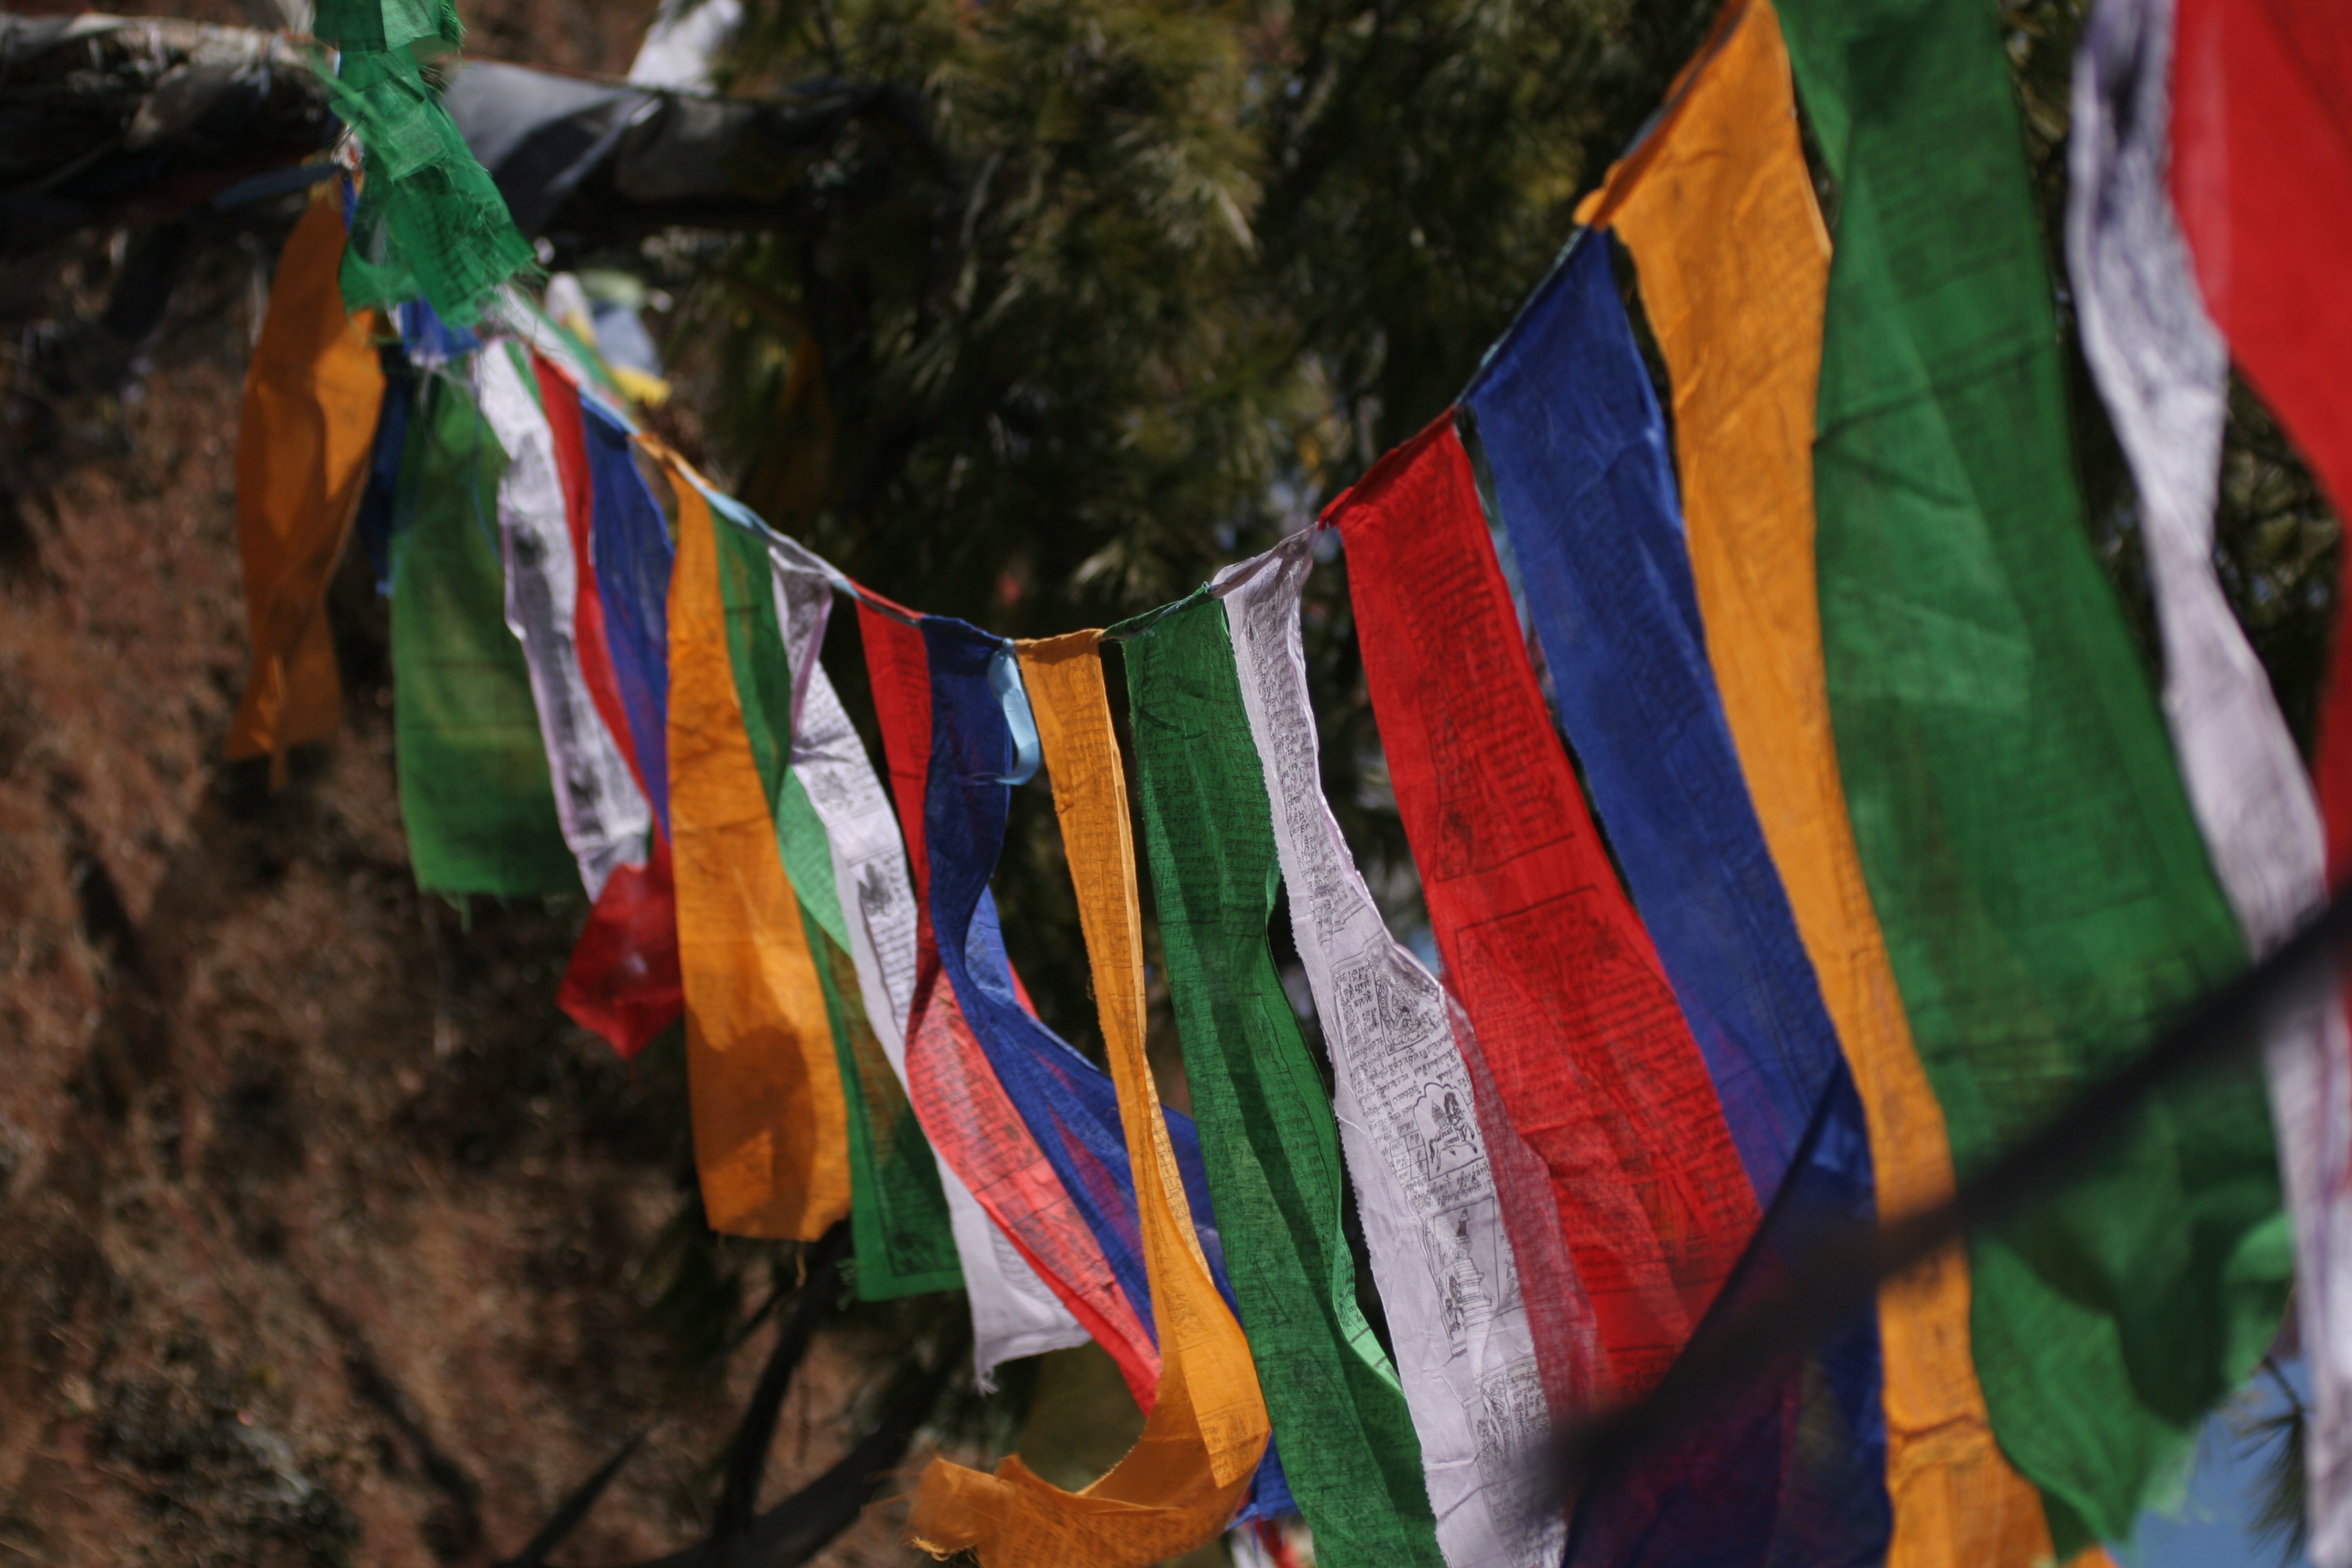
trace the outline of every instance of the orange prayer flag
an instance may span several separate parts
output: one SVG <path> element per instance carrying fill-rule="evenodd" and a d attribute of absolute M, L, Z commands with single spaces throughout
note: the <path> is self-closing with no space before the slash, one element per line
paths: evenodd
<path fill-rule="evenodd" d="M 744 723 L 730 660 L 713 520 L 709 501 L 684 463 L 656 443 L 645 441 L 669 469 L 677 503 L 677 541 L 668 603 L 670 682 L 667 742 L 677 923 L 685 1001 L 691 1121 L 705 1210 L 714 1230 L 740 1235 L 814 1241 L 851 1210 L 846 1109 L 824 996 Z"/>
<path fill-rule="evenodd" d="M 1955 1180 L 1944 1115 L 1916 1053 L 1855 848 L 1831 730 L 1816 583 L 1811 451 L 1830 249 L 1800 145 L 1788 58 L 1776 15 L 1766 0 L 1735 0 L 1670 96 L 1669 116 L 1579 209 L 1580 221 L 1615 228 L 1636 259 L 1644 308 L 1673 378 L 1675 440 L 1689 552 L 1713 669 L 1754 805 L 1865 1109 L 1881 1213 L 1895 1217 L 1942 1200 Z M 2048 1561 L 2052 1548 L 2039 1498 L 1997 1448 L 1971 1356 L 1968 1263 L 1956 1248 L 1882 1288 L 1879 1306 L 1894 1528 L 1889 1568 L 2022 1568 Z"/>
<path fill-rule="evenodd" d="M 1093 630 L 1020 645 L 1022 668 L 1039 732 L 1074 880 L 1134 1181 L 1162 1369 L 1157 1396 L 1138 1443 L 1108 1475 L 1076 1494 L 1049 1486 L 1012 1456 L 992 1476 L 938 1459 L 926 1470 L 916 1495 L 909 1538 L 939 1556 L 969 1548 L 986 1568 L 1140 1568 L 1203 1544 L 1225 1527 L 1245 1498 L 1271 1430 L 1245 1337 L 1214 1286 L 1198 1241 L 1143 1046 L 1145 1013 L 1139 904 L 1129 805 Z"/>
<path fill-rule="evenodd" d="M 224 749 L 229 759 L 271 756 L 274 782 L 282 777 L 284 754 L 291 746 L 331 737 L 340 725 L 340 686 L 323 601 L 362 491 L 385 383 L 371 337 L 375 313 L 347 314 L 337 279 L 346 237 L 333 183 L 312 198 L 280 254 L 268 307 L 244 386 L 236 458 L 236 510 L 253 649 L 253 665 Z"/>

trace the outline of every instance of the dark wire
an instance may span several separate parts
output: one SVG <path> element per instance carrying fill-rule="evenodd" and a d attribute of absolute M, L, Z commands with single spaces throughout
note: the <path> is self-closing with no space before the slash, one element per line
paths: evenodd
<path fill-rule="evenodd" d="M 1570 1499 L 1585 1485 L 1631 1464 L 1872 1305 L 1878 1287 L 1973 1232 L 2014 1216 L 2096 1158 L 2141 1110 L 2153 1092 L 2193 1072 L 2218 1067 L 2253 1047 L 2300 1009 L 2339 1005 L 2335 962 L 2352 937 L 2352 889 L 2341 890 L 2287 942 L 2189 1009 L 2121 1070 L 2081 1094 L 2041 1131 L 2009 1149 L 1932 1208 L 1871 1226 L 1829 1226 L 1792 1247 L 1783 1284 L 1749 1308 L 1703 1322 L 1689 1345 L 1650 1394 L 1633 1404 L 1555 1431 L 1552 1481 Z"/>

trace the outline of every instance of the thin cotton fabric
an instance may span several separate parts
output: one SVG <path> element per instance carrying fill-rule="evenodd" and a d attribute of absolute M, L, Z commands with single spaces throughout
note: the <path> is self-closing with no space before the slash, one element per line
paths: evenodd
<path fill-rule="evenodd" d="M 1556 1405 L 1575 1408 L 1645 1391 L 1681 1349 L 1753 1234 L 1761 1212 L 1697 1046 L 1585 810 L 1582 793 L 1546 710 L 1479 508 L 1470 468 L 1448 415 L 1389 455 L 1327 513 L 1345 541 L 1359 644 L 1401 816 L 1412 845 L 1448 987 L 1463 1005 L 1511 1123 L 1545 1162 L 1580 1294 L 1572 1300 L 1531 1299 L 1539 1349 L 1568 1341 L 1584 1364 L 1545 1373 Z M 1551 1312 L 1585 1320 L 1547 1326 Z"/>
<path fill-rule="evenodd" d="M 1232 1282 L 1294 1496 L 1313 1533 L 1318 1563 L 1335 1568 L 1437 1567 L 1442 1558 L 1418 1440 L 1396 1370 L 1359 1306 L 1354 1258 L 1342 1233 L 1346 1183 L 1332 1102 L 1274 965 L 1267 934 L 1280 871 L 1269 809 L 1223 621 L 1215 602 L 1202 598 L 1137 626 L 1124 647 L 1144 829 L 1159 926 L 1203 1163 L 1233 1268 Z"/>
<path fill-rule="evenodd" d="M 591 554 L 600 595 L 603 633 L 639 781 L 659 825 L 668 823 L 667 708 L 669 700 L 668 618 L 674 550 L 663 511 L 638 469 L 628 429 L 605 408 L 575 394 L 574 404 L 583 412 L 582 431 L 592 496 Z"/>
<path fill-rule="evenodd" d="M 1092 631 L 1025 646 L 1023 657 L 1084 927 L 1108 1059 L 1118 1095 L 1163 1368 L 1156 1397 L 1138 1444 L 1107 1476 L 1076 1494 L 1046 1486 L 1013 1456 L 992 1477 L 935 1459 L 918 1489 L 909 1531 L 935 1553 L 970 1547 L 982 1563 L 1014 1568 L 1141 1568 L 1203 1544 L 1223 1531 L 1247 1492 L 1269 1437 L 1268 1419 L 1246 1340 L 1217 1288 L 1201 1247 L 1145 1052 L 1140 920 L 1124 778 Z"/>
<path fill-rule="evenodd" d="M 651 816 L 625 759 L 598 712 L 583 676 L 575 629 L 580 586 L 551 426 L 532 385 L 521 373 L 513 345 L 493 343 L 475 357 L 478 390 L 485 418 L 510 458 L 497 490 L 508 625 L 522 646 L 552 782 L 559 821 L 592 902 L 617 867 L 644 862 Z"/>
<path fill-rule="evenodd" d="M 1660 414 L 1615 287 L 1606 234 L 1590 235 L 1533 299 L 1489 360 L 1469 398 L 1567 732 L 1675 991 L 1703 1049 L 1759 1192 L 1777 1195 L 1799 1142 L 1811 1132 L 1813 1160 L 1850 1159 L 1837 1187 L 1868 1213 L 1872 1174 L 1860 1103 L 1752 805 L 1707 660 Z M 1697 1484 L 1714 1512 L 1717 1551 L 1782 1553 L 1811 1563 L 1878 1562 L 1891 1531 L 1875 1318 L 1863 1313 L 1822 1345 L 1818 1365 L 1789 1373 L 1776 1390 L 1786 1417 L 1777 1434 L 1759 1417 L 1756 1441 L 1719 1454 L 1727 1471 Z M 1612 1489 L 1594 1488 L 1594 1509 L 1622 1509 Z M 1748 1398 L 1772 1403 L 1775 1390 L 1760 1384 Z"/>
<path fill-rule="evenodd" d="M 1303 535 L 1265 557 L 1222 573 L 1234 684 L 1202 695 L 1245 710 L 1283 877 L 1292 895 L 1292 933 L 1316 1003 L 1334 1074 L 1333 1105 L 1420 1451 L 1438 1540 L 1449 1564 L 1537 1564 L 1559 1561 L 1563 1523 L 1538 1479 L 1549 1434 L 1549 1412 L 1529 1313 L 1529 1285 L 1513 1248 L 1466 1058 L 1473 1052 L 1442 986 L 1391 934 L 1324 802 L 1298 628 L 1298 597 L 1312 559 Z"/>
<path fill-rule="evenodd" d="M 777 613 L 801 697 L 793 731 L 792 768 L 824 837 L 848 952 L 866 1018 L 900 1089 L 907 1115 L 915 1116 L 905 1033 L 916 990 L 920 937 L 903 842 L 869 756 L 818 658 L 838 574 L 792 540 L 769 539 Z M 924 1155 L 934 1162 L 959 1273 L 973 1316 L 975 1377 L 987 1389 L 993 1367 L 1007 1360 L 1086 1342 L 1087 1334 L 1001 1232 L 928 1138 Z M 888 1098 L 877 1085 L 871 1090 L 876 1104 Z"/>
<path fill-rule="evenodd" d="M 909 1095 L 936 1150 L 994 1224 L 988 1245 L 1007 1245 L 1048 1286 L 1078 1324 L 1111 1354 L 1139 1405 L 1149 1409 L 1160 1379 L 1160 1352 L 1068 1193 L 1010 1099 L 959 1005 L 944 967 L 931 916 L 931 874 L 925 825 L 933 731 L 928 653 L 914 618 L 868 602 L 877 597 L 861 591 L 859 607 L 862 637 L 916 894 L 916 961 L 906 1048 Z"/>
<path fill-rule="evenodd" d="M 851 1211 L 845 1105 L 823 990 L 775 837 L 773 820 L 734 679 L 714 523 L 703 489 L 669 457 L 678 510 L 677 557 L 671 582 L 668 741 L 677 926 L 685 995 L 689 1093 L 698 1166 L 706 1214 L 714 1229 L 733 1234 L 813 1241 Z"/>
<path fill-rule="evenodd" d="M 1148 1333 L 1153 1329 L 1150 1297 L 1115 1086 L 1105 1074 L 1033 1017 L 1014 997 L 988 881 L 1000 858 L 1010 796 L 1001 780 L 1013 766 L 1013 742 L 989 674 L 1003 643 L 963 624 L 926 616 L 921 626 L 930 677 L 933 744 L 925 803 L 931 917 L 942 961 L 962 1010 L 1003 1088 L 1076 1207 Z"/>
<path fill-rule="evenodd" d="M 1829 252 L 1797 134 L 1790 68 L 1775 13 L 1761 0 L 1731 5 L 1669 96 L 1666 116 L 1579 215 L 1622 238 L 1637 262 L 1647 319 L 1671 374 L 1687 552 L 1713 675 L 1753 806 L 1866 1112 L 1878 1214 L 1895 1219 L 1948 1197 L 1953 1174 L 1943 1114 L 1913 1046 L 1853 844 L 1830 727 L 1813 559 L 1812 426 Z M 1892 1527 L 1889 1568 L 2032 1568 L 2052 1552 L 2038 1497 L 1998 1451 L 1970 1355 L 1966 1257 L 1957 1247 L 1882 1286 L 1878 1302 Z"/>
<path fill-rule="evenodd" d="M 2352 13 L 2332 0 L 2178 0 L 2178 42 L 2172 52 L 2172 194 L 2206 304 L 2242 372 L 2307 458 L 2339 516 L 2352 511 L 2352 401 L 2343 395 L 2344 368 L 2352 359 L 2352 295 L 2344 286 L 2345 258 L 2352 255 Z M 2352 858 L 2352 643 L 2338 619 L 2320 724 L 2316 774 L 2328 833 L 2330 878 L 2340 883 Z"/>
<path fill-rule="evenodd" d="M 1622 1468 L 1601 1471 L 1589 1479 L 1576 1512 L 1565 1564 L 1642 1564 L 1648 1568 L 1761 1568 L 1786 1563 L 1813 1568 L 1875 1568 L 1885 1561 L 1885 1446 L 1865 1429 L 1878 1414 L 1864 1394 L 1874 1390 L 1877 1348 L 1872 1336 L 1849 1332 L 1832 1336 L 1778 1376 L 1766 1374 Z M 1823 1093 L 1813 1125 L 1802 1133 L 1758 1235 L 1694 1338 L 1694 1346 L 1793 1286 L 1808 1246 L 1829 1227 L 1850 1229 L 1872 1219 L 1870 1160 L 1862 1111 L 1850 1078 L 1839 1074 Z"/>
<path fill-rule="evenodd" d="M 369 334 L 373 317 L 347 316 L 335 279 L 346 237 L 332 185 L 310 201 L 280 253 L 268 307 L 245 381 L 236 453 L 236 496 L 240 550 L 254 659 L 224 751 L 230 759 L 269 755 L 274 778 L 281 778 L 288 748 L 333 736 L 340 722 L 340 688 L 324 599 L 368 475 L 386 383 Z"/>
<path fill-rule="evenodd" d="M 378 344 L 376 352 L 384 384 L 367 472 L 352 528 L 364 552 L 378 596 L 388 599 L 392 592 L 390 560 L 399 477 L 405 449 L 407 423 L 416 398 L 416 376 L 397 340 Z"/>
<path fill-rule="evenodd" d="M 2074 60 L 2067 240 L 2083 346 L 2139 488 L 2141 532 L 2164 650 L 2164 707 L 2185 784 L 2217 876 L 2249 942 L 2259 954 L 2284 941 L 2326 897 L 2326 847 L 2316 801 L 2265 674 L 2231 613 L 2212 565 L 2212 520 L 2226 413 L 2230 353 L 2204 308 L 2169 194 L 2172 0 L 2108 3 L 2095 8 Z M 2265 1045 L 2270 1101 L 2295 1231 L 2301 1338 L 2314 1396 L 2303 1439 L 2314 1560 L 2333 1568 L 2352 1560 L 2352 1041 L 2341 1005 L 2316 1004 L 2273 1026 Z"/>
<path fill-rule="evenodd" d="M 504 621 L 505 592 L 498 541 L 497 494 L 508 458 L 462 384 L 446 372 L 428 375 L 409 436 L 403 486 L 412 520 L 394 536 L 392 621 L 396 763 L 402 811 L 417 884 L 432 893 L 523 897 L 577 891 L 579 871 L 562 837 L 524 655 Z"/>
<path fill-rule="evenodd" d="M 933 747 L 924 809 L 933 929 L 962 936 L 939 944 L 942 964 L 988 1061 L 1092 1233 L 1146 1333 L 1156 1336 L 1133 1183 L 1114 1081 L 1044 1025 L 1019 993 L 1004 951 L 989 880 L 1001 856 L 1020 744 L 1008 710 L 1021 711 L 1017 676 L 1003 668 L 1008 645 L 959 621 L 927 616 L 920 622 L 930 679 Z M 1190 1117 L 1169 1112 L 1168 1133 L 1200 1247 L 1221 1291 L 1229 1290 L 1224 1260 L 1203 1173 L 1196 1130 Z M 1289 1510 L 1277 1457 L 1269 1450 L 1251 1505 L 1252 1517 Z"/>
<path fill-rule="evenodd" d="M 1490 355 L 1468 397 L 1569 739 L 1577 749 L 1594 802 L 1711 1073 L 1755 1190 L 1772 1194 L 1840 1055 L 1747 795 L 1706 658 L 1659 413 L 1615 292 L 1607 238 L 1593 236 L 1575 247 Z"/>
<path fill-rule="evenodd" d="M 532 264 L 532 248 L 515 227 L 493 182 L 471 153 L 421 68 L 425 60 L 460 46 L 463 31 L 452 0 L 425 6 L 411 0 L 323 0 L 311 25 L 314 36 L 338 51 L 336 72 L 326 82 L 338 116 L 360 132 L 364 177 L 352 226 L 356 239 L 341 264 L 341 289 L 351 309 L 389 305 L 422 295 L 442 318 L 462 328 L 473 325 L 506 279 Z"/>
<path fill-rule="evenodd" d="M 858 1296 L 881 1300 L 960 1283 L 935 1164 L 875 1037 L 846 950 L 848 942 L 824 830 L 792 763 L 795 670 L 781 625 L 765 537 L 732 523 L 718 530 L 718 551 L 730 653 L 747 738 L 765 792 L 784 869 L 804 920 L 805 938 L 824 1002 L 845 1104 Z"/>
<path fill-rule="evenodd" d="M 591 910 L 558 991 L 558 1005 L 574 1020 L 600 1035 L 628 1058 L 683 1016 L 683 991 L 678 962 L 674 887 L 667 827 L 657 819 L 650 819 L 651 843 L 643 865 L 621 864 L 609 875 Z M 591 475 L 581 396 L 576 383 L 545 356 L 532 353 L 532 371 L 548 426 L 574 567 L 573 637 L 580 673 L 607 734 L 625 761 L 650 815 L 650 794 L 608 641 L 603 595 L 593 557 L 594 481 Z M 667 557 L 660 593 L 667 595 Z M 665 531 L 659 542 L 666 552 L 670 545 Z"/>
<path fill-rule="evenodd" d="M 2246 952 L 2213 876 L 2116 605 L 2085 542 L 2065 442 L 2064 398 L 2008 70 L 1991 14 L 1926 0 L 1790 0 L 1782 11 L 1807 110 L 1843 195 L 1827 300 L 1815 461 L 1822 623 L 1836 743 L 1859 852 L 1919 1052 L 1941 1102 L 1962 1179 L 2127 1061 L 2179 1006 L 2242 969 Z M 1973 1347 L 1997 1437 L 2018 1468 L 2041 1487 L 2057 1549 L 2125 1537 L 2155 1488 L 2185 1457 L 2204 1411 L 2248 1371 L 2275 1329 L 2289 1268 L 2272 1139 L 2257 1071 L 2247 1062 L 2158 1092 L 2092 1169 L 2016 1221 L 1970 1240 Z"/>

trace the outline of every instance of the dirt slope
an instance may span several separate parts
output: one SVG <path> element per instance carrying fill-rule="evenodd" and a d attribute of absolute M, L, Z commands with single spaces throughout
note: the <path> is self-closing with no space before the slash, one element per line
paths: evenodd
<path fill-rule="evenodd" d="M 25 346 L 0 372 L 0 1563 L 484 1563 L 517 1550 L 570 1488 L 643 1420 L 667 1420 L 558 1562 L 625 1563 L 693 1540 L 718 1489 L 711 1468 L 758 1370 L 759 1338 L 725 1371 L 698 1377 L 691 1342 L 722 1333 L 776 1260 L 766 1249 L 692 1244 L 682 1086 L 673 1041 L 631 1070 L 551 1006 L 579 907 L 453 910 L 418 896 L 409 877 L 394 786 L 384 616 L 360 563 L 348 560 L 332 599 L 347 687 L 342 740 L 297 758 L 286 788 L 216 756 L 246 666 L 231 483 L 240 378 L 271 245 L 223 228 L 203 234 L 137 399 L 47 395 L 22 363 L 60 363 L 53 324 L 94 317 L 120 258 L 100 240 L 0 278 L 0 333 Z M 768 1498 L 821 1470 L 871 1415 L 898 1321 L 887 1312 L 837 1321 L 787 1404 Z M 824 1559 L 836 1564 L 906 1563 L 891 1506 L 872 1511 Z"/>

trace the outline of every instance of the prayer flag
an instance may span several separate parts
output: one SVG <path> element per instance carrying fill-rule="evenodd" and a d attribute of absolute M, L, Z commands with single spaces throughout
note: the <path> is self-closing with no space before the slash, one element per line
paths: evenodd
<path fill-rule="evenodd" d="M 394 537 L 392 622 L 396 762 L 402 810 L 418 887 L 432 892 L 519 897 L 576 891 L 580 872 L 562 837 L 524 654 L 504 621 L 505 591 L 498 542 L 497 493 L 509 459 L 462 384 L 446 373 L 424 379 L 419 410 L 410 425 L 403 487 L 413 520 Z"/>
<path fill-rule="evenodd" d="M 1638 265 L 1646 315 L 1673 379 L 1675 440 L 1691 569 L 1713 675 L 1754 808 L 1867 1114 L 1878 1215 L 1895 1219 L 1948 1197 L 1953 1178 L 1943 1114 L 1913 1046 L 1854 847 L 1831 734 L 1814 569 L 1811 443 L 1829 250 L 1799 142 L 1788 58 L 1776 16 L 1763 0 L 1730 5 L 1670 94 L 1663 120 L 1578 216 L 1622 237 Z M 1892 1528 L 1889 1568 L 2032 1568 L 2051 1555 L 2039 1500 L 1994 1444 L 1969 1349 L 1966 1256 L 1956 1247 L 1881 1287 L 1878 1301 Z"/>
<path fill-rule="evenodd" d="M 1990 12 L 1921 0 L 1788 0 L 1783 12 L 1804 101 L 1843 196 L 1827 300 L 1815 455 L 1818 566 L 1828 689 L 1856 844 L 1918 1050 L 1942 1105 L 1963 1179 L 2116 1071 L 2180 1007 L 2240 971 L 2246 952 L 2213 877 L 2116 605 L 2086 544 L 2065 442 L 2064 396 L 2009 72 Z M 2246 1062 L 2161 1089 L 2088 1171 L 2012 1222 L 1971 1237 L 1972 1344 L 1997 1438 L 2013 1463 L 2041 1488 L 2058 1551 L 2126 1536 L 2155 1489 L 2186 1456 L 2205 1410 L 2244 1375 L 2275 1329 L 2289 1268 L 2273 1143 L 2257 1072 Z"/>
<path fill-rule="evenodd" d="M 1313 1532 L 1318 1563 L 1328 1568 L 1436 1568 L 1443 1562 L 1412 1415 L 1393 1365 L 1359 1306 L 1355 1261 L 1344 1235 L 1345 1174 L 1329 1094 L 1276 971 L 1266 935 L 1280 873 L 1268 805 L 1221 613 L 1213 601 L 1200 597 L 1113 635 L 1123 635 L 1144 829 L 1160 930 L 1203 1162 L 1233 1269 L 1232 1281 L 1295 1499 Z"/>
<path fill-rule="evenodd" d="M 2164 650 L 2164 708 L 2187 791 L 2216 874 L 2250 944 L 2259 954 L 2284 941 L 2326 900 L 2326 841 L 2315 795 L 2263 668 L 2232 615 L 2213 566 L 2213 517 L 2228 400 L 2229 351 L 2205 310 L 2170 195 L 2173 0 L 2096 6 L 2077 49 L 2074 83 L 2067 240 L 2083 346 L 2138 486 L 2141 537 Z M 2341 1005 L 2318 1000 L 2273 1023 L 2265 1042 L 2269 1098 L 2298 1243 L 2297 1303 L 2313 1395 L 2303 1443 L 2315 1559 L 2332 1568 L 2352 1560 L 2352 1337 L 2335 1329 L 2352 1300 L 2352 1039 Z"/>
<path fill-rule="evenodd" d="M 1246 1493 L 1268 1439 L 1267 1416 L 1247 1342 L 1210 1275 L 1144 1050 L 1144 992 L 1139 911 L 1123 773 L 1092 631 L 1025 646 L 1023 654 L 1077 899 L 1134 1181 L 1136 1209 L 1160 1347 L 1161 1378 L 1140 1440 L 1106 1477 L 1074 1495 L 1042 1483 L 1013 1456 L 992 1477 L 935 1460 L 918 1491 L 910 1533 L 929 1551 L 971 1547 L 985 1568 L 1141 1568 L 1209 1542 L 1224 1529 Z"/>
<path fill-rule="evenodd" d="M 1244 710 L 1271 811 L 1272 834 L 1291 901 L 1293 936 L 1314 997 L 1334 1074 L 1333 1105 L 1422 1457 L 1438 1539 L 1449 1564 L 1549 1564 L 1559 1560 L 1563 1521 L 1538 1472 L 1548 1445 L 1550 1415 L 1529 1307 L 1564 1281 L 1523 1271 L 1503 1209 L 1507 1194 L 1498 1182 L 1469 1061 L 1477 1048 L 1442 986 L 1390 933 L 1323 796 L 1298 626 L 1298 597 L 1312 560 L 1306 534 L 1265 555 L 1221 573 L 1233 683 L 1221 695 Z M 1536 1186 L 1536 1232 L 1549 1237 L 1548 1193 Z"/>
<path fill-rule="evenodd" d="M 590 554 L 600 600 L 602 634 L 629 737 L 627 749 L 657 825 L 667 831 L 668 820 L 669 607 L 674 549 L 665 515 L 638 469 L 629 429 L 601 405 L 575 395 L 592 495 Z"/>
<path fill-rule="evenodd" d="M 386 384 L 369 334 L 376 317 L 347 315 L 335 279 L 346 239 L 334 184 L 315 195 L 279 254 L 268 307 L 246 378 L 237 441 L 236 495 L 240 549 L 254 661 L 224 752 L 231 759 L 268 755 L 274 782 L 283 778 L 285 752 L 292 746 L 331 737 L 340 722 L 340 688 L 324 600 L 368 473 Z"/>
<path fill-rule="evenodd" d="M 1465 1010 L 1512 1125 L 1549 1169 L 1557 1215 L 1580 1294 L 1573 1300 L 1531 1299 L 1538 1346 L 1555 1363 L 1566 1344 L 1577 1364 L 1545 1371 L 1554 1407 L 1572 1410 L 1645 1391 L 1682 1348 L 1756 1229 L 1760 1209 L 1698 1047 L 1588 816 L 1580 788 L 1544 706 L 1450 413 L 1387 457 L 1327 512 L 1345 541 L 1359 643 L 1397 804 L 1415 859 L 1448 986 Z"/>
<path fill-rule="evenodd" d="M 714 1229 L 737 1234 L 814 1241 L 851 1209 L 845 1107 L 824 994 L 775 837 L 772 816 L 734 679 L 715 528 L 705 493 L 674 457 L 666 457 L 678 508 L 677 552 L 668 606 L 670 807 L 693 1129 L 705 1208 Z"/>

